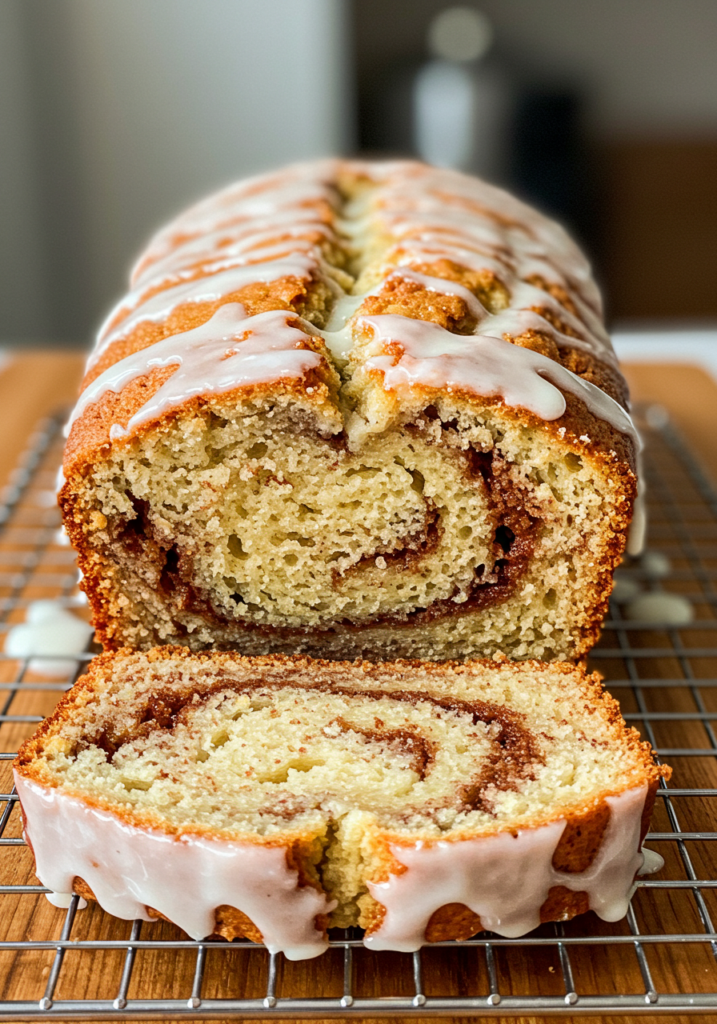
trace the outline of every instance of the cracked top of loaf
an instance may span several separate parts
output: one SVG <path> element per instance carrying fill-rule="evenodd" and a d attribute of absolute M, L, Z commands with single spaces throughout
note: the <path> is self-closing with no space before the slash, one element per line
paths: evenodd
<path fill-rule="evenodd" d="M 244 180 L 195 205 L 155 235 L 131 272 L 132 289 L 106 317 L 88 363 L 65 454 L 65 474 L 102 446 L 119 443 L 182 410 L 218 400 L 294 396 L 323 436 L 344 432 L 351 447 L 448 395 L 456 402 L 503 404 L 508 415 L 539 421 L 632 465 L 636 438 L 626 409 L 627 391 L 602 321 L 600 297 L 585 258 L 561 226 L 496 187 L 465 175 L 412 162 L 324 160 Z"/>

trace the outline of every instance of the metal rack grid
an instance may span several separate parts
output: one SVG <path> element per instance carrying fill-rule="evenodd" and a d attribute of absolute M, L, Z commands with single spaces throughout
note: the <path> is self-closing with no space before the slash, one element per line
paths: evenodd
<path fill-rule="evenodd" d="M 652 407 L 644 417 L 650 529 L 649 550 L 663 552 L 671 561 L 670 575 L 658 580 L 640 564 L 620 570 L 644 589 L 676 591 L 691 600 L 697 617 L 690 625 L 662 629 L 626 619 L 615 603 L 591 664 L 605 675 L 626 716 L 674 767 L 672 782 L 662 787 L 648 843 L 666 857 L 663 872 L 639 882 L 626 920 L 609 925 L 588 914 L 564 925 L 546 925 L 521 940 L 507 940 L 485 933 L 462 943 L 439 943 L 416 954 L 371 953 L 363 948 L 358 931 L 333 933 L 330 951 L 317 960 L 292 964 L 249 942 L 192 942 L 169 923 L 118 922 L 94 905 L 80 911 L 77 896 L 65 912 L 51 907 L 33 876 L 31 854 L 23 842 L 17 797 L 11 790 L 11 753 L 81 672 L 91 653 L 72 660 L 63 679 L 48 682 L 37 670 L 37 661 L 0 659 L 0 908 L 0 1019 L 196 1019 L 227 1016 L 470 1015 L 715 1012 L 717 1004 L 717 634 L 717 494 L 664 414 Z M 72 551 L 61 543 L 53 486 L 62 447 L 59 416 L 39 426 L 0 500 L 0 633 L 22 619 L 29 601 L 57 597 L 82 612 Z"/>

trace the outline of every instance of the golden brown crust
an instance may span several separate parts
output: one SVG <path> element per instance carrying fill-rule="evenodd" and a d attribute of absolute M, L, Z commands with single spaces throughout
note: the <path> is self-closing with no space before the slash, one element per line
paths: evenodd
<path fill-rule="evenodd" d="M 287 277 L 269 284 L 256 282 L 229 293 L 221 299 L 212 302 L 184 303 L 177 305 L 165 320 L 157 322 L 151 320 L 143 321 L 126 336 L 111 344 L 98 360 L 87 371 L 81 385 L 81 392 L 105 370 L 126 357 L 168 337 L 191 330 L 207 322 L 221 306 L 231 302 L 237 302 L 243 305 L 248 316 L 276 309 L 286 309 L 302 315 L 305 298 L 314 282 L 293 277 Z M 197 271 L 196 280 L 201 279 L 204 275 Z"/>
<path fill-rule="evenodd" d="M 332 300 L 327 283 L 314 273 L 303 278 L 287 277 L 268 283 L 257 281 L 212 302 L 180 304 L 163 320 L 142 322 L 128 335 L 111 344 L 88 370 L 83 383 L 83 389 L 103 371 L 127 356 L 161 340 L 205 323 L 222 304 L 241 301 L 250 315 L 272 309 L 290 309 L 313 320 L 311 308 L 324 308 L 318 320 L 325 323 Z M 394 312 L 439 324 L 461 334 L 475 329 L 475 318 L 469 314 L 462 297 L 436 294 L 414 281 L 389 279 L 392 272 L 405 256 L 400 241 L 396 240 L 383 271 L 384 284 L 379 294 L 367 297 L 360 310 L 365 314 Z M 531 331 L 508 340 L 539 351 L 599 387 L 626 406 L 627 390 L 621 374 L 607 363 L 578 348 L 557 348 L 548 335 Z M 507 287 L 493 270 L 478 271 L 443 257 L 429 262 L 411 261 L 414 270 L 466 286 L 490 311 L 506 308 L 511 297 Z M 340 234 L 336 209 L 324 199 L 305 203 L 334 234 L 327 237 L 308 230 L 288 237 L 277 228 L 273 243 L 287 243 L 287 252 L 295 251 L 299 242 L 313 241 L 328 258 L 331 254 L 338 272 L 352 256 Z M 107 417 L 103 408 L 87 410 L 72 430 L 82 435 L 81 443 L 71 435 L 65 460 L 65 471 L 68 476 L 76 464 L 110 441 L 103 427 Z M 573 400 L 577 413 L 576 430 L 563 418 L 556 422 L 580 436 L 588 426 L 596 451 L 626 449 L 628 465 L 632 463 L 632 444 L 604 422 L 598 436 L 583 403 Z M 433 189 L 433 194 L 453 207 L 478 210 L 502 226 L 519 225 L 514 216 L 460 195 Z M 338 161 L 333 170 L 334 187 L 355 192 L 369 178 L 361 165 Z M 579 311 L 567 287 L 548 281 L 539 274 L 530 274 L 524 279 L 549 294 L 575 317 Z M 547 307 L 532 306 L 565 334 L 576 336 L 576 332 Z M 226 238 L 215 239 L 213 257 L 221 259 L 225 246 L 236 239 L 236 226 L 228 221 Z M 212 270 L 208 254 L 184 279 L 197 280 Z M 178 231 L 171 237 L 174 249 L 196 238 L 196 233 Z M 137 411 L 137 399 L 143 388 L 135 388 L 125 403 L 123 391 L 133 387 L 128 384 L 121 393 L 122 405 Z M 267 176 L 246 192 L 258 192 L 281 178 L 281 174 Z M 177 283 L 171 280 L 147 287 L 146 298 Z M 503 404 L 467 393 L 466 398 L 477 407 L 487 404 Z M 413 180 L 420 171 L 420 165 L 406 164 L 406 181 Z M 96 405 L 112 405 L 113 395 L 105 393 Z M 147 256 L 139 265 L 138 272 L 151 269 L 152 261 Z M 111 323 L 112 330 L 121 325 L 123 314 L 121 310 Z M 261 267 L 262 251 L 259 247 L 256 252 L 257 267 Z M 523 223 L 518 226 L 530 233 L 530 224 Z M 270 385 L 264 390 L 268 397 L 274 389 Z M 237 393 L 237 402 L 246 396 L 243 391 Z M 543 258 L 551 262 L 549 248 Z"/>

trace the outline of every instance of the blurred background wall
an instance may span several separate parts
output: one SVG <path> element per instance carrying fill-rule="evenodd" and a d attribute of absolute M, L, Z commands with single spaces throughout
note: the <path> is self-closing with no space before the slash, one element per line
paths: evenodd
<path fill-rule="evenodd" d="M 241 175 L 292 160 L 330 153 L 414 154 L 422 150 L 416 123 L 416 82 L 450 84 L 452 72 L 471 76 L 484 103 L 475 122 L 478 143 L 490 134 L 490 115 L 500 125 L 502 150 L 485 172 L 563 218 L 580 237 L 596 263 L 613 321 L 717 321 L 717 1 L 711 0 L 465 0 L 462 6 L 480 14 L 489 34 L 467 57 L 436 44 L 435 19 L 452 4 L 443 0 L 3 0 L 0 4 L 0 341 L 86 343 L 103 310 L 123 289 L 128 265 L 152 229 L 196 196 Z M 451 148 L 438 139 L 438 158 Z"/>
<path fill-rule="evenodd" d="M 55 339 L 86 344 L 105 307 L 124 290 L 128 265 L 151 230 L 200 194 L 240 176 L 282 163 L 352 148 L 345 10 L 342 0 L 1 0 L 0 15 L 0 339 Z"/>

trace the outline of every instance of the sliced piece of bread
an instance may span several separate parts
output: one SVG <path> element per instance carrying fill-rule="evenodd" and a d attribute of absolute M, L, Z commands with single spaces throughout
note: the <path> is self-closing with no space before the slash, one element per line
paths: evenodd
<path fill-rule="evenodd" d="M 591 908 L 608 921 L 625 914 L 633 879 L 643 866 L 642 846 L 659 778 L 670 770 L 654 764 L 650 749 L 626 723 L 596 677 L 568 664 L 485 662 L 435 664 L 404 661 L 379 665 L 277 657 L 251 658 L 166 648 L 101 655 L 21 750 L 14 767 L 28 841 L 35 852 L 37 876 L 54 891 L 95 897 L 106 910 L 122 918 L 164 916 L 198 939 L 213 933 L 229 938 L 243 935 L 300 959 L 324 949 L 326 926 L 361 925 L 372 948 L 416 949 L 425 941 L 466 937 L 482 929 L 518 936 L 547 920 L 565 919 Z"/>

